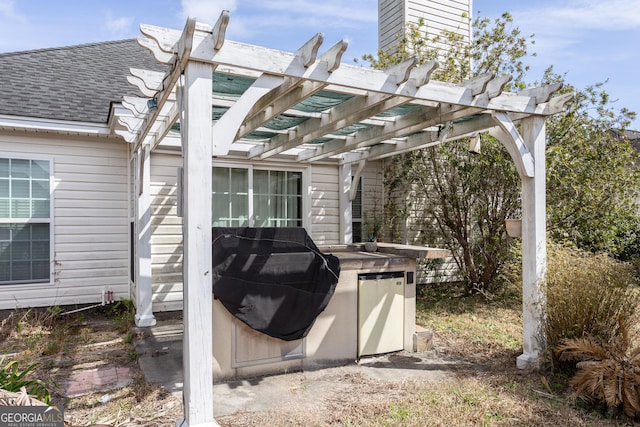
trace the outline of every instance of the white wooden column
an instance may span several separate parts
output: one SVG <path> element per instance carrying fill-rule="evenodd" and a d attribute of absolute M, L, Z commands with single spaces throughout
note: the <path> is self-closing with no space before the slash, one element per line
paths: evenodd
<path fill-rule="evenodd" d="M 351 163 L 339 165 L 339 198 L 340 220 L 339 224 L 340 240 L 340 244 L 349 244 L 353 242 L 352 217 L 351 193 L 352 179 L 352 172 Z"/>
<path fill-rule="evenodd" d="M 152 309 L 152 278 L 151 255 L 151 212 L 150 181 L 151 177 L 150 150 L 148 145 L 144 145 L 137 152 L 137 172 L 134 177 L 137 185 L 134 185 L 136 205 L 136 251 L 137 255 L 135 259 L 135 299 L 136 309 L 135 322 L 138 327 L 148 327 L 157 324 Z"/>
<path fill-rule="evenodd" d="M 523 319 L 523 354 L 516 359 L 518 368 L 538 367 L 542 353 L 546 345 L 544 330 L 544 316 L 546 309 L 546 285 L 545 281 L 546 267 L 546 208 L 545 123 L 544 117 L 531 117 L 521 121 L 521 130 L 524 143 L 534 159 L 534 177 L 522 176 L 522 265 Z"/>
<path fill-rule="evenodd" d="M 198 62 L 188 62 L 182 78 L 181 99 L 181 131 L 184 175 L 183 190 L 183 305 L 184 332 L 183 355 L 184 383 L 183 390 L 184 418 L 180 425 L 197 426 L 218 426 L 213 417 L 212 284 L 211 276 L 212 214 L 211 210 L 212 188 L 212 126 L 211 121 L 212 65 Z"/>

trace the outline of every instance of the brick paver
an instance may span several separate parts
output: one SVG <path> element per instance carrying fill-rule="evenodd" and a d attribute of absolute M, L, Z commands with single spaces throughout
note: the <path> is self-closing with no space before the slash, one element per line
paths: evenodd
<path fill-rule="evenodd" d="M 127 367 L 105 366 L 80 371 L 72 374 L 65 384 L 63 392 L 66 397 L 73 397 L 99 391 L 121 388 L 131 383 L 133 379 L 131 369 Z"/>

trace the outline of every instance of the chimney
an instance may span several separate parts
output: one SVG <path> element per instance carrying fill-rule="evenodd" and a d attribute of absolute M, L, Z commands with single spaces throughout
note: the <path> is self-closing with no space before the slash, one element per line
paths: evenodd
<path fill-rule="evenodd" d="M 404 34 L 407 24 L 413 24 L 417 25 L 420 18 L 424 18 L 426 25 L 426 35 L 430 38 L 439 35 L 446 29 L 462 35 L 467 42 L 471 42 L 472 32 L 471 24 L 472 10 L 472 0 L 378 0 L 378 45 L 379 49 L 389 52 L 395 51 L 398 41 Z M 447 49 L 446 45 L 436 47 Z"/>

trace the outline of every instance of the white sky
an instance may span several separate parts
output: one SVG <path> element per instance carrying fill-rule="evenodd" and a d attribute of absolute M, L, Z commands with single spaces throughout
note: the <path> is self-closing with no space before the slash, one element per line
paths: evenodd
<path fill-rule="evenodd" d="M 226 38 L 283 50 L 294 51 L 317 32 L 325 33 L 325 49 L 343 38 L 349 39 L 349 47 L 342 60 L 351 61 L 365 53 L 374 53 L 377 47 L 377 0 L 180 0 L 73 0 L 64 2 L 47 0 L 0 0 L 0 52 L 16 51 L 137 37 L 139 24 L 144 23 L 182 29 L 187 16 L 197 16 L 200 21 L 214 23 L 223 8 L 231 11 L 231 18 Z M 506 10 L 514 16 L 514 23 L 525 34 L 535 34 L 537 56 L 528 62 L 533 66 L 527 77 L 529 81 L 538 80 L 545 67 L 553 64 L 556 72 L 567 72 L 567 80 L 579 88 L 608 79 L 605 88 L 620 105 L 640 113 L 640 80 L 636 77 L 640 71 L 640 0 L 473 0 L 474 16 L 496 17 Z M 631 127 L 640 130 L 640 118 Z"/>

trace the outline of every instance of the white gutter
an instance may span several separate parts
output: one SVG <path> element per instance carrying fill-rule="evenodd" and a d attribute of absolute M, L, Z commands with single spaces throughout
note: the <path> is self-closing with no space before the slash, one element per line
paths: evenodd
<path fill-rule="evenodd" d="M 5 128 L 18 130 L 63 133 L 81 134 L 86 135 L 106 136 L 113 135 L 107 124 L 58 120 L 37 118 L 21 116 L 0 115 L 0 128 Z"/>

